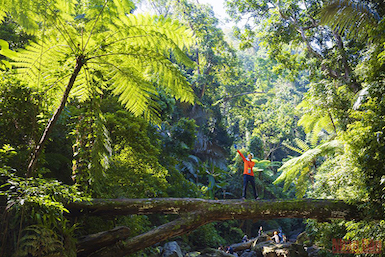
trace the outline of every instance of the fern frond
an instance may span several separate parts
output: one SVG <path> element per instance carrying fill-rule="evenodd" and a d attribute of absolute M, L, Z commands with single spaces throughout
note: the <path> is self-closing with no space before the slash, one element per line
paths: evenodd
<path fill-rule="evenodd" d="M 282 141 L 282 145 L 283 145 L 291 150 L 292 150 L 301 154 L 304 152 L 304 151 L 298 148 L 288 144 L 289 143 L 283 142 Z"/>
<path fill-rule="evenodd" d="M 189 48 L 195 43 L 191 30 L 173 20 L 160 17 L 144 15 L 128 15 L 115 20 L 110 26 L 110 31 L 119 31 L 119 33 L 114 36 L 108 44 L 116 45 L 122 42 L 125 44 L 133 44 L 143 46 L 163 54 L 165 56 L 169 56 L 171 50 L 177 61 L 187 66 L 193 66 L 194 64 L 185 54 L 182 50 L 184 48 Z"/>
<path fill-rule="evenodd" d="M 113 70 L 111 74 L 113 85 L 112 87 L 115 94 L 120 96 L 120 101 L 130 110 L 136 115 L 142 115 L 148 109 L 151 97 L 155 97 L 157 93 L 153 84 L 156 83 L 165 87 L 167 92 L 171 94 L 178 100 L 191 103 L 194 99 L 194 94 L 186 79 L 177 67 L 167 59 L 165 59 L 162 55 L 145 48 L 131 47 L 120 53 L 111 54 L 97 57 L 99 64 L 110 67 Z M 156 106 L 151 107 L 156 108 Z"/>
<path fill-rule="evenodd" d="M 20 246 L 17 252 L 17 256 L 58 256 L 64 249 L 63 242 L 60 241 L 54 232 L 50 229 L 40 226 L 35 225 L 31 225 L 23 230 L 24 236 L 20 240 Z"/>
<path fill-rule="evenodd" d="M 304 151 L 302 152 L 305 152 L 309 150 L 310 150 L 310 148 L 307 143 L 302 140 L 298 138 L 295 138 L 294 140 L 298 147 Z"/>
<path fill-rule="evenodd" d="M 21 25 L 29 32 L 33 32 L 39 30 L 39 24 L 51 25 L 56 23 L 59 20 L 69 20 L 78 1 L 74 0 L 0 0 L 0 21 L 4 18 L 5 12 L 12 16 L 12 18 Z"/>
<path fill-rule="evenodd" d="M 301 156 L 293 158 L 284 163 L 278 170 L 278 171 L 282 172 L 278 178 L 272 183 L 277 184 L 284 182 L 284 190 L 287 191 L 291 184 L 294 183 L 299 174 L 305 174 L 310 171 L 312 165 L 314 161 L 317 157 L 337 153 L 343 153 L 344 145 L 336 139 L 331 141 L 323 144 L 307 151 L 302 154 Z"/>
<path fill-rule="evenodd" d="M 6 17 L 6 13 L 4 9 L 3 10 L 3 6 L 0 6 L 0 23 L 2 23 L 3 22 L 5 17 Z"/>
<path fill-rule="evenodd" d="M 18 55 L 14 58 L 14 65 L 18 69 L 21 79 L 26 80 L 31 84 L 31 83 L 39 87 L 43 85 L 60 86 L 61 79 L 70 73 L 69 67 L 67 66 L 68 62 L 68 57 L 72 51 L 68 46 L 52 40 L 46 40 L 40 43 L 31 43 L 25 50 L 21 50 Z"/>
<path fill-rule="evenodd" d="M 338 31 L 340 34 L 345 33 L 350 37 L 355 36 L 361 34 L 367 35 L 368 31 L 381 19 L 377 12 L 364 2 L 360 2 L 349 0 L 341 0 L 332 2 L 324 7 L 321 11 L 321 23 L 327 25 L 331 26 L 332 29 Z"/>

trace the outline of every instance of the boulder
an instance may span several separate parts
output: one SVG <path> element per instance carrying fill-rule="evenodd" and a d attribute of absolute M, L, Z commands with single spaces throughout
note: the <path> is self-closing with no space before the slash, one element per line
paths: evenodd
<path fill-rule="evenodd" d="M 161 254 L 161 257 L 183 257 L 183 255 L 179 246 L 177 242 L 173 241 L 172 242 L 168 242 L 164 245 L 163 250 Z"/>
<path fill-rule="evenodd" d="M 234 257 L 234 255 L 232 254 L 227 253 L 221 250 L 216 249 L 212 248 L 207 248 L 203 250 L 202 250 L 199 256 L 202 257 Z"/>
<path fill-rule="evenodd" d="M 307 252 L 309 257 L 316 257 L 318 256 L 318 252 L 321 250 L 316 246 L 312 246 L 308 247 L 304 247 L 306 251 Z"/>
<path fill-rule="evenodd" d="M 251 249 L 256 253 L 257 257 L 263 256 L 264 257 L 308 257 L 308 255 L 303 246 L 298 244 L 287 243 L 281 244 L 276 244 L 272 242 L 266 241 L 268 242 L 263 242 L 256 245 Z"/>
<path fill-rule="evenodd" d="M 197 251 L 193 252 L 186 253 L 185 257 L 196 257 L 200 256 L 201 253 Z"/>
<path fill-rule="evenodd" d="M 257 253 L 254 251 L 247 250 L 243 252 L 240 256 L 241 257 L 257 257 Z"/>
<path fill-rule="evenodd" d="M 311 241 L 309 237 L 306 232 L 302 232 L 302 233 L 298 235 L 296 240 L 296 244 L 298 244 L 306 246 L 311 246 Z"/>

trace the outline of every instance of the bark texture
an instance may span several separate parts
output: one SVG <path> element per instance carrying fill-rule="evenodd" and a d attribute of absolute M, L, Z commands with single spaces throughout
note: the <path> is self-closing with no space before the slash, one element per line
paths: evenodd
<path fill-rule="evenodd" d="M 94 252 L 88 256 L 122 256 L 133 253 L 160 242 L 192 231 L 203 225 L 212 222 L 233 219 L 250 219 L 257 220 L 283 218 L 308 218 L 317 219 L 322 221 L 332 219 L 358 220 L 363 219 L 365 215 L 358 209 L 357 205 L 347 203 L 337 200 L 320 200 L 310 199 L 288 200 L 261 200 L 257 201 L 227 200 L 211 200 L 183 198 L 162 198 L 158 199 L 95 199 L 89 202 L 84 202 L 70 203 L 66 205 L 72 216 L 87 215 L 109 216 L 139 214 L 175 214 L 180 216 L 172 221 L 143 234 L 132 238 L 127 238 L 120 240 L 105 247 L 100 246 L 100 250 Z"/>
<path fill-rule="evenodd" d="M 358 211 L 357 206 L 353 204 L 349 204 L 339 200 L 295 199 L 297 200 L 260 200 L 256 201 L 228 200 L 208 200 L 192 198 L 155 198 L 153 199 L 95 199 L 89 202 L 82 202 L 68 203 L 65 207 L 71 211 L 69 215 L 76 216 L 84 214 L 100 216 L 105 215 L 112 216 L 121 215 L 140 214 L 144 215 L 157 213 L 164 214 L 178 214 L 198 212 L 206 216 L 209 215 L 215 220 L 242 219 L 264 219 L 287 218 L 309 218 L 322 220 L 339 218 L 348 220 L 355 219 L 362 219 L 362 213 Z"/>
<path fill-rule="evenodd" d="M 122 227 L 117 227 L 109 231 L 106 231 L 86 236 L 86 237 L 78 239 L 77 246 L 77 256 L 79 257 L 88 256 L 92 253 L 99 250 L 104 247 L 109 246 L 116 243 L 120 240 L 126 239 L 130 234 L 129 228 L 121 226 Z"/>
<path fill-rule="evenodd" d="M 68 83 L 62 97 L 60 104 L 49 121 L 38 144 L 36 146 L 34 150 L 29 164 L 27 170 L 26 176 L 31 177 L 34 171 L 39 157 L 48 138 L 48 137 L 59 118 L 59 117 L 63 110 L 67 102 L 68 97 L 71 90 L 80 71 L 85 63 L 84 56 L 79 56 L 76 61 L 76 65 Z"/>

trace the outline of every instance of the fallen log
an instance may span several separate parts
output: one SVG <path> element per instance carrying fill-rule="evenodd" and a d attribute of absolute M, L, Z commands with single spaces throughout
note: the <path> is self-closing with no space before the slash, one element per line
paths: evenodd
<path fill-rule="evenodd" d="M 77 256 L 79 257 L 88 256 L 92 253 L 99 250 L 104 247 L 114 244 L 121 240 L 128 238 L 130 235 L 130 230 L 128 227 L 120 226 L 108 231 L 105 231 L 83 237 L 78 239 L 76 246 L 77 250 Z"/>
<path fill-rule="evenodd" d="M 359 219 L 363 219 L 365 215 L 358 209 L 357 204 L 350 204 L 340 200 L 295 199 L 293 200 L 263 200 L 253 201 L 231 200 L 210 200 L 191 198 L 155 198 L 153 199 L 94 199 L 88 202 L 75 202 L 66 204 L 65 207 L 70 211 L 69 215 L 76 216 L 87 214 L 99 216 L 106 215 L 110 216 L 136 214 L 178 214 L 189 213 L 198 211 L 202 211 L 206 213 L 218 213 L 216 220 L 241 219 L 265 219 L 288 218 L 307 218 L 324 220 L 331 219 L 344 219 L 348 220 Z"/>
<path fill-rule="evenodd" d="M 76 216 L 85 214 L 90 215 L 107 215 L 112 216 L 119 215 L 163 213 L 164 214 L 178 214 L 179 218 L 145 233 L 132 238 L 126 238 L 92 253 L 90 256 L 122 256 L 131 254 L 160 242 L 192 231 L 203 225 L 212 222 L 233 219 L 255 219 L 298 218 L 309 218 L 323 220 L 333 219 L 358 220 L 365 218 L 365 214 L 358 210 L 357 205 L 349 204 L 339 200 L 317 200 L 311 199 L 248 201 L 234 200 L 212 200 L 181 198 L 164 198 L 162 199 L 95 199 L 89 202 L 79 202 L 66 204 L 66 208 L 70 211 L 70 215 Z"/>

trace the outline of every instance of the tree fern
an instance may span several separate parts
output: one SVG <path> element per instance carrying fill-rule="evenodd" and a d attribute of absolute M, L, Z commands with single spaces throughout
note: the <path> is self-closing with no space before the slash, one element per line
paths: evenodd
<path fill-rule="evenodd" d="M 274 181 L 274 185 L 283 182 L 284 182 L 284 191 L 288 190 L 290 186 L 294 183 L 297 190 L 297 196 L 302 198 L 306 190 L 306 184 L 302 182 L 305 181 L 305 178 L 309 179 L 309 175 L 313 172 L 315 162 L 318 157 L 323 156 L 330 154 L 339 153 L 343 152 L 343 144 L 337 140 L 333 140 L 331 141 L 320 145 L 313 149 L 310 149 L 305 152 L 303 152 L 301 156 L 293 158 L 284 163 L 278 170 L 283 173 Z"/>
<path fill-rule="evenodd" d="M 69 13 L 64 14 L 60 11 L 54 12 L 60 3 L 53 3 L 41 2 L 49 10 L 42 15 L 50 22 L 43 36 L 39 42 L 33 43 L 14 60 L 23 78 L 28 80 L 38 86 L 46 89 L 48 94 L 62 94 L 61 100 L 42 137 L 36 149 L 28 170 L 34 169 L 34 164 L 49 133 L 59 116 L 69 96 L 77 97 L 79 101 L 86 101 L 90 96 L 90 92 L 107 88 L 113 91 L 125 107 L 136 115 L 143 115 L 155 123 L 159 123 L 157 112 L 156 100 L 158 87 L 165 87 L 165 91 L 182 101 L 192 103 L 194 99 L 194 94 L 189 84 L 173 60 L 191 66 L 192 62 L 183 52 L 183 48 L 191 46 L 193 42 L 191 31 L 177 22 L 162 17 L 129 15 L 133 5 L 130 1 L 109 0 L 79 1 L 75 9 L 68 7 Z M 31 7 L 35 12 L 37 7 Z"/>

